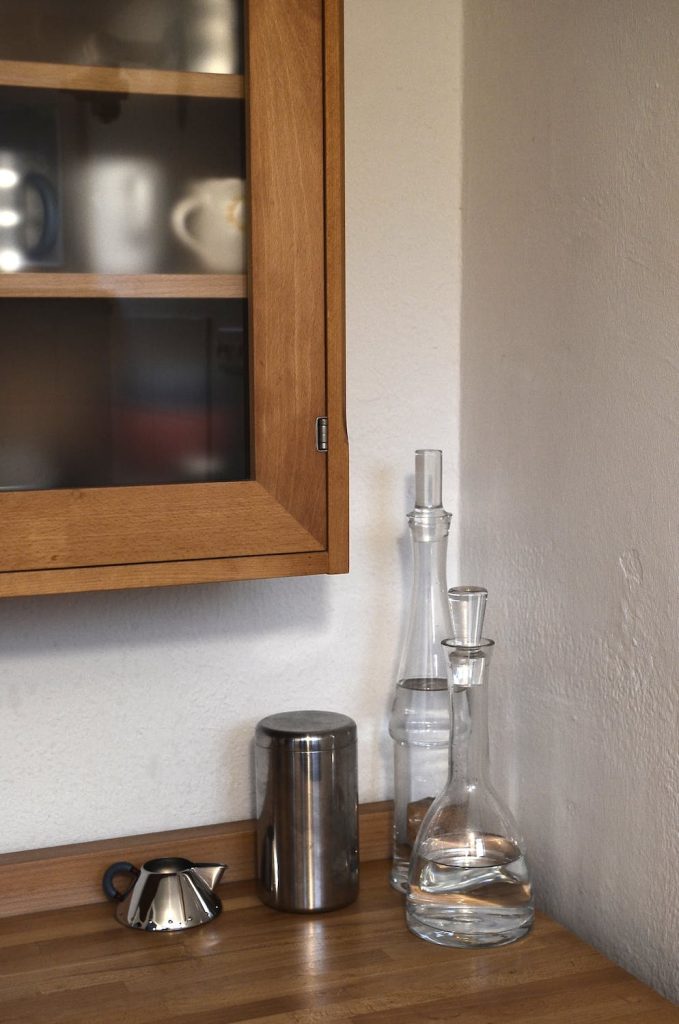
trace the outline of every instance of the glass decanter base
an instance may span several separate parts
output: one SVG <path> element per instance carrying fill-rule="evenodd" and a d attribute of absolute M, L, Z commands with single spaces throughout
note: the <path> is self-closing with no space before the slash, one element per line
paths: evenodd
<path fill-rule="evenodd" d="M 406 922 L 409 930 L 421 938 L 438 945 L 460 948 L 495 947 L 512 943 L 526 936 L 531 929 L 534 917 L 532 909 L 520 908 L 513 910 L 506 910 L 491 908 L 481 910 L 455 909 L 438 910 L 432 907 L 422 908 L 408 905 L 406 909 Z"/>
<path fill-rule="evenodd" d="M 426 940 L 441 945 L 460 947 L 496 946 L 514 942 L 526 935 L 533 924 L 534 912 L 531 888 L 525 860 L 519 848 L 510 840 L 500 836 L 475 833 L 473 848 L 469 838 L 441 837 L 418 842 L 410 872 L 406 906 L 406 922 L 412 932 Z"/>

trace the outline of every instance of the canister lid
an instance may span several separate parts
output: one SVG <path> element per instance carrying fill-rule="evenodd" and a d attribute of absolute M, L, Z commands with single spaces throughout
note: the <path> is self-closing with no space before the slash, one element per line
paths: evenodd
<path fill-rule="evenodd" d="M 335 750 L 356 742 L 357 729 L 354 720 L 343 714 L 325 711 L 304 710 L 274 714 L 262 719 L 256 726 L 256 744 L 261 747 L 269 748 L 274 746 L 297 752 L 307 752 Z"/>

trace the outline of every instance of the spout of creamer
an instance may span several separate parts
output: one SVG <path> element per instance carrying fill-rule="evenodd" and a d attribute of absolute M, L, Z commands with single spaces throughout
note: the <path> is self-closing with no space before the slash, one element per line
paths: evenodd
<path fill-rule="evenodd" d="M 195 874 L 213 891 L 218 884 L 223 874 L 227 867 L 225 864 L 193 864 L 191 871 Z"/>

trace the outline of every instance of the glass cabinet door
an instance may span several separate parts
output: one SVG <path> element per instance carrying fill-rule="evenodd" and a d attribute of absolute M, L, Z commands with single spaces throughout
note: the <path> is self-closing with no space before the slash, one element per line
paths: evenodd
<path fill-rule="evenodd" d="M 249 479 L 246 272 L 245 120 L 242 81 L 241 5 L 231 0 L 141 0 L 91 3 L 84 0 L 0 1 L 0 59 L 36 63 L 35 82 L 50 68 L 56 86 L 66 76 L 64 63 L 103 66 L 196 72 L 182 93 L 112 92 L 91 67 L 93 90 L 6 86 L 0 90 L 0 274 L 41 274 L 40 295 L 68 284 L 69 299 L 31 296 L 31 277 L 24 284 L 25 299 L 0 299 L 0 489 L 4 491 Z M 162 73 L 137 84 L 139 89 L 170 87 L 173 80 Z M 203 277 L 228 274 L 230 281 L 212 281 L 208 297 Z M 102 276 L 112 279 L 104 287 L 114 297 L 95 297 Z M 182 89 L 182 75 L 174 77 L 174 89 Z"/>
<path fill-rule="evenodd" d="M 316 421 L 326 415 L 326 261 L 324 0 L 194 0 L 0 0 L 0 522 L 0 574 L 322 552 L 327 550 L 327 462 L 316 442 Z"/>

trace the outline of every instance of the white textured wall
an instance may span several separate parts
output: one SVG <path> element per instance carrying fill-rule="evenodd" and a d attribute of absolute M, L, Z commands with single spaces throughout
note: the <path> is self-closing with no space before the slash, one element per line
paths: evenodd
<path fill-rule="evenodd" d="M 499 763 L 509 767 L 503 784 L 525 828 L 541 906 L 668 995 L 679 1000 L 679 286 L 679 4 L 673 0 L 469 0 L 465 8 L 462 385 L 461 562 L 466 575 L 489 585 L 488 632 L 497 638 L 495 735 Z"/>
<path fill-rule="evenodd" d="M 456 510 L 459 289 L 460 80 L 461 4 L 447 0 L 347 0 L 346 9 L 347 242 L 348 252 L 348 415 L 351 450 L 352 572 L 347 576 L 7 601 L 0 603 L 0 850 L 20 849 L 252 816 L 251 737 L 258 718 L 275 711 L 313 706 L 344 711 L 358 720 L 361 799 L 381 799 L 391 794 L 390 751 L 386 728 L 404 590 L 403 536 L 415 447 L 430 446 L 445 449 L 445 499 L 452 512 Z"/>

